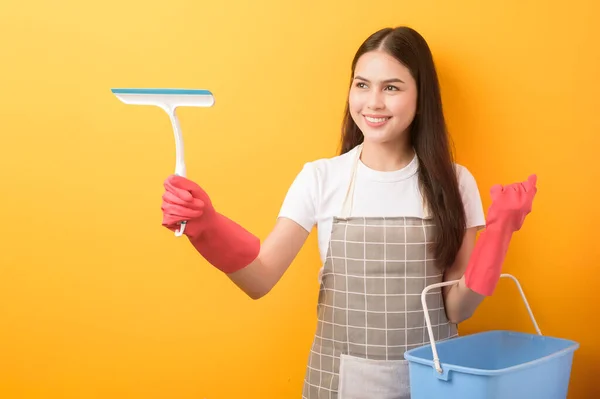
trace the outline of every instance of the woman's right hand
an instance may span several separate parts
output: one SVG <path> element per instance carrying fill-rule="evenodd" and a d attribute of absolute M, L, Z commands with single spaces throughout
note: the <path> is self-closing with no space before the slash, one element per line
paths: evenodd
<path fill-rule="evenodd" d="M 173 231 L 179 228 L 179 223 L 187 221 L 184 233 L 189 239 L 194 248 L 211 264 L 226 273 L 232 273 L 246 267 L 258 257 L 261 245 L 259 238 L 254 235 L 235 222 L 221 214 L 216 212 L 208 195 L 200 186 L 188 179 L 177 175 L 171 175 L 164 182 L 165 190 L 162 203 L 163 217 L 162 225 Z"/>
<path fill-rule="evenodd" d="M 162 204 L 163 218 L 162 225 L 172 231 L 179 230 L 181 221 L 188 222 L 183 233 L 192 239 L 197 239 L 214 218 L 215 210 L 207 193 L 196 183 L 184 177 L 176 175 L 170 175 L 164 182 L 165 191 L 162 197 Z"/>

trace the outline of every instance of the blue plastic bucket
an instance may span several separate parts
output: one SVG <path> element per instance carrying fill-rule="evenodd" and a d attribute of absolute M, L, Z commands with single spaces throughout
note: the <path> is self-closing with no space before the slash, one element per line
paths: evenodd
<path fill-rule="evenodd" d="M 531 334 L 508 331 L 491 331 L 464 336 L 435 343 L 425 301 L 426 292 L 430 289 L 454 283 L 448 282 L 428 286 L 423 292 L 422 298 L 431 344 L 408 350 L 404 355 L 409 364 L 411 399 L 457 398 L 465 399 L 565 399 L 567 395 L 574 352 L 579 346 L 578 342 L 552 337 L 542 336 L 518 281 L 511 275 L 503 274 L 502 277 L 512 278 L 518 286 L 538 334 Z"/>

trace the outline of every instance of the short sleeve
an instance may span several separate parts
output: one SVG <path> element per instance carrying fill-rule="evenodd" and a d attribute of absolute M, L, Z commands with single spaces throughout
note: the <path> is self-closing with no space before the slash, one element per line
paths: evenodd
<path fill-rule="evenodd" d="M 458 173 L 458 181 L 466 216 L 466 228 L 476 227 L 480 228 L 484 227 L 486 223 L 485 219 L 485 215 L 483 210 L 483 206 L 479 190 L 475 179 L 468 169 L 462 166 L 459 166 Z"/>
<path fill-rule="evenodd" d="M 318 180 L 313 163 L 306 163 L 296 177 L 288 190 L 280 210 L 278 217 L 284 217 L 293 220 L 309 232 L 310 232 L 316 223 L 317 217 Z"/>

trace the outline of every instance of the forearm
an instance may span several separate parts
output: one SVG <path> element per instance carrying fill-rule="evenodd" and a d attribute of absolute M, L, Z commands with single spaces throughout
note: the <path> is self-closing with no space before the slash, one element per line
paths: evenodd
<path fill-rule="evenodd" d="M 253 299 L 258 299 L 268 294 L 280 279 L 285 271 L 286 267 L 270 267 L 262 261 L 260 255 L 256 260 L 244 268 L 233 273 L 227 274 L 228 278 L 250 297 Z"/>
<path fill-rule="evenodd" d="M 466 286 L 464 275 L 457 283 L 447 288 L 445 299 L 446 316 L 451 323 L 459 323 L 471 317 L 485 297 L 473 291 Z"/>
<path fill-rule="evenodd" d="M 470 256 L 467 266 L 467 272 L 459 279 L 458 283 L 448 287 L 445 296 L 446 314 L 449 320 L 453 323 L 458 323 L 470 318 L 486 296 L 481 293 L 476 292 L 467 286 L 467 282 L 471 271 L 476 271 L 482 274 L 477 278 L 484 281 L 497 281 L 499 277 L 500 269 L 509 246 L 512 235 L 510 231 L 494 226 L 494 228 L 488 228 L 482 232 Z M 498 264 L 494 267 L 489 267 L 490 264 Z"/>
<path fill-rule="evenodd" d="M 512 236 L 511 232 L 496 226 L 488 226 L 481 234 L 471 252 L 465 251 L 465 273 L 457 276 L 457 272 L 447 274 L 447 280 L 459 280 L 456 284 L 444 288 L 444 295 L 447 318 L 454 323 L 459 323 L 471 317 L 486 295 L 491 293 L 481 289 L 481 280 L 489 287 L 496 286 L 494 282 L 498 280 L 501 266 L 505 256 Z M 469 282 L 481 292 L 478 292 L 468 286 Z M 473 283 L 473 273 L 477 273 L 477 281 Z"/>
<path fill-rule="evenodd" d="M 497 223 L 488 227 L 482 232 L 469 259 L 463 279 L 465 285 L 473 291 L 485 296 L 491 296 L 500 277 L 501 271 L 513 234 L 513 232 L 501 223 Z"/>
<path fill-rule="evenodd" d="M 261 246 L 258 257 L 251 263 L 247 266 L 241 269 L 227 275 L 233 283 L 234 283 L 249 296 L 254 299 L 258 299 L 269 293 L 278 282 L 294 260 L 307 238 L 309 233 L 293 221 L 287 219 L 281 218 L 277 223 L 274 229 Z"/>

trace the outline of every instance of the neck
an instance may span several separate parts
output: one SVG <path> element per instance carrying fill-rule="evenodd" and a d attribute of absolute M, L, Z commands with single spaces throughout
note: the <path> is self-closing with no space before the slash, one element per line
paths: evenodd
<path fill-rule="evenodd" d="M 414 149 L 407 142 L 383 143 L 375 143 L 366 141 L 365 140 L 360 158 L 364 165 L 371 169 L 379 171 L 393 171 L 401 169 L 410 163 L 414 156 Z"/>

